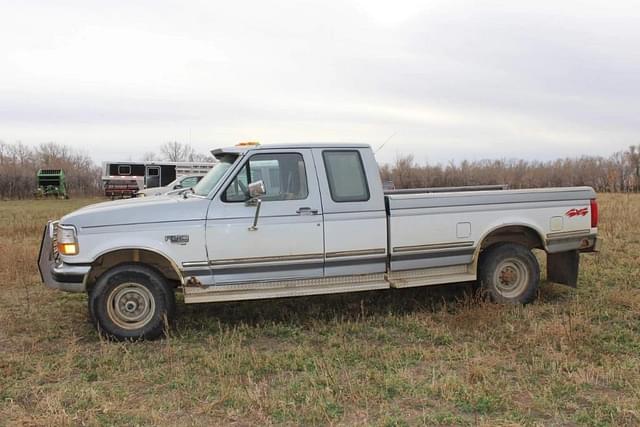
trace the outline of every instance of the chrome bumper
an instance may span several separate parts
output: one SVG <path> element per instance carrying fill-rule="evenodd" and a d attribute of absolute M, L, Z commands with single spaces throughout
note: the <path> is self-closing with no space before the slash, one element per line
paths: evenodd
<path fill-rule="evenodd" d="M 85 292 L 85 277 L 89 272 L 91 267 L 87 265 L 78 265 L 66 264 L 55 256 L 53 248 L 53 234 L 55 231 L 55 222 L 50 221 L 45 228 L 41 244 L 38 261 L 38 265 L 42 281 L 47 287 L 68 292 Z"/>

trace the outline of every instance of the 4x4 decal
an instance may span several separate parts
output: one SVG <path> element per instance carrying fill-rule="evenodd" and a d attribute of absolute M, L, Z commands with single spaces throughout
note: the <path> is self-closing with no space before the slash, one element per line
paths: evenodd
<path fill-rule="evenodd" d="M 570 218 L 574 217 L 579 216 L 586 216 L 589 211 L 589 209 L 585 207 L 586 208 L 579 208 L 581 209 L 574 208 L 569 210 L 564 214 Z"/>

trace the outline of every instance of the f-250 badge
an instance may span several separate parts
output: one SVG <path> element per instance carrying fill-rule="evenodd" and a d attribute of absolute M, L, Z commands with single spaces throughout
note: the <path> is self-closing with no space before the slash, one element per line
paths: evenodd
<path fill-rule="evenodd" d="M 185 245 L 189 242 L 189 235 L 168 235 L 166 236 L 165 237 L 165 241 L 178 244 Z"/>
<path fill-rule="evenodd" d="M 567 211 L 565 215 L 571 218 L 573 217 L 580 216 L 586 216 L 589 211 L 587 207 L 579 209 L 575 208 L 574 208 Z"/>

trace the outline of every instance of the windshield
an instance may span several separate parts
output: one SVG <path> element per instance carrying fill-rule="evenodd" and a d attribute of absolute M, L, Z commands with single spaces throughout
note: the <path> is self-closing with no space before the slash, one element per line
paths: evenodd
<path fill-rule="evenodd" d="M 199 183 L 192 188 L 194 193 L 197 195 L 206 197 L 217 184 L 227 171 L 235 162 L 238 158 L 238 154 L 225 154 L 217 158 L 218 162 L 202 179 Z"/>

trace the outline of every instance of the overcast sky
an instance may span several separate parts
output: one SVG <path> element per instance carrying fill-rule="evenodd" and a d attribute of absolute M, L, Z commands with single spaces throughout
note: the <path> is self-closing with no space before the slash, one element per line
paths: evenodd
<path fill-rule="evenodd" d="M 199 152 L 248 140 L 264 142 L 365 142 L 377 147 L 394 135 L 378 155 L 380 161 L 392 161 L 397 154 L 413 153 L 418 161 L 443 162 L 453 160 L 507 157 L 544 159 L 585 154 L 606 155 L 640 142 L 640 1 L 415 1 L 354 0 L 348 1 L 115 1 L 0 1 L 0 141 L 32 144 L 53 141 L 84 149 L 97 160 L 138 158 L 167 141 L 190 142 Z"/>

